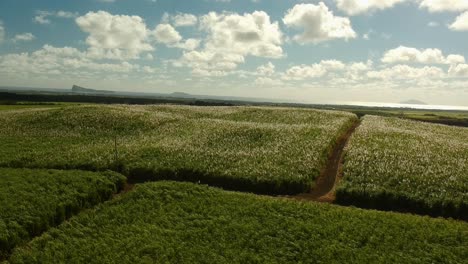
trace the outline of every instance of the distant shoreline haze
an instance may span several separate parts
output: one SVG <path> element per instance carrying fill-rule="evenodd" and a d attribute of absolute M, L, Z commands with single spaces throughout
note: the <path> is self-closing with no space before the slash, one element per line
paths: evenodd
<path fill-rule="evenodd" d="M 455 106 L 441 105 L 421 104 L 417 104 L 395 103 L 373 102 L 338 102 L 333 104 L 343 105 L 356 106 L 372 107 L 393 108 L 407 108 L 425 110 L 423 109 L 432 110 L 457 110 L 468 111 L 468 107 L 464 106 Z"/>
<path fill-rule="evenodd" d="M 267 98 L 240 97 L 236 96 L 197 95 L 184 92 L 160 93 L 129 92 L 125 91 L 98 90 L 73 85 L 76 87 L 87 90 L 83 94 L 90 95 L 115 96 L 136 96 L 140 97 L 144 96 L 151 97 L 157 96 L 161 97 L 182 98 L 205 99 L 228 100 L 234 100 L 271 103 L 293 103 L 315 105 L 332 105 L 355 106 L 371 107 L 392 108 L 400 108 L 426 110 L 451 110 L 468 111 L 468 106 L 440 105 L 427 104 L 421 101 L 412 99 L 400 102 L 401 103 L 381 102 L 344 101 L 315 102 L 307 103 L 298 101 Z M 14 87 L 0 86 L 0 92 L 22 92 L 31 91 L 36 92 L 69 93 L 78 93 L 70 89 L 65 88 L 61 89 L 55 88 Z"/>

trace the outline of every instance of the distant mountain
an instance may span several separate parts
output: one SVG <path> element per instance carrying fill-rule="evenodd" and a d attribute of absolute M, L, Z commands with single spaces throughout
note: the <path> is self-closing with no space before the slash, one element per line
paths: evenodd
<path fill-rule="evenodd" d="M 427 103 L 417 100 L 412 99 L 410 100 L 405 101 L 399 103 L 401 104 L 406 104 L 421 105 L 427 105 Z"/>
<path fill-rule="evenodd" d="M 25 93 L 38 93 L 76 95 L 76 94 L 94 96 L 94 95 L 101 96 L 126 97 L 137 98 L 166 98 L 183 99 L 206 100 L 236 101 L 243 102 L 259 102 L 263 103 L 267 102 L 276 103 L 298 103 L 292 100 L 265 98 L 252 97 L 209 95 L 192 94 L 183 92 L 164 93 L 146 92 L 113 91 L 105 90 L 99 90 L 81 87 L 77 85 L 73 85 L 72 89 L 57 89 L 45 88 L 23 87 L 14 87 L 0 86 L 0 92 Z"/>
<path fill-rule="evenodd" d="M 168 95 L 171 97 L 186 98 L 193 98 L 197 96 L 195 96 L 187 93 L 181 92 L 174 92 Z"/>
<path fill-rule="evenodd" d="M 114 92 L 113 91 L 97 90 L 86 88 L 75 85 L 73 85 L 72 90 L 73 93 L 78 93 L 95 94 L 114 94 Z"/>

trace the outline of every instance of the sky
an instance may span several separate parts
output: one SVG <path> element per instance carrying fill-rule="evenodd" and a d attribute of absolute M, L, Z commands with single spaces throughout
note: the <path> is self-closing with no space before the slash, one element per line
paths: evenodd
<path fill-rule="evenodd" d="M 158 93 L 184 92 L 194 94 L 269 98 L 308 103 L 328 103 L 358 101 L 394 103 L 411 99 L 421 100 L 429 104 L 468 106 L 468 0 L 274 0 L 40 0 L 1 0 L 0 5 L 0 86 L 55 88 L 70 88 L 73 84 L 96 89 Z"/>

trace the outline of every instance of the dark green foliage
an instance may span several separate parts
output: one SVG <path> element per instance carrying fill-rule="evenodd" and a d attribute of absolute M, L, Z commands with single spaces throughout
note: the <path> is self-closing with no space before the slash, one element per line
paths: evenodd
<path fill-rule="evenodd" d="M 10 262 L 15 263 L 464 263 L 468 258 L 468 227 L 467 223 L 416 216 L 348 208 L 325 204 L 307 203 L 223 191 L 219 189 L 187 183 L 160 182 L 137 185 L 134 191 L 90 211 L 85 212 L 36 239 L 27 245 L 15 250 Z"/>
<path fill-rule="evenodd" d="M 0 121 L 6 125 L 0 129 L 0 144 L 5 147 L 0 149 L 0 166 L 63 169 L 79 169 L 96 171 L 110 169 L 124 173 L 133 182 L 167 179 L 206 183 L 232 190 L 238 190 L 266 194 L 293 194 L 308 191 L 326 164 L 328 156 L 340 135 L 350 128 L 357 118 L 352 114 L 340 112 L 285 108 L 157 106 L 70 106 L 61 109 L 0 113 Z"/>
<path fill-rule="evenodd" d="M 403 193 L 399 193 L 383 190 L 375 190 L 371 192 L 366 192 L 362 189 L 342 186 L 336 190 L 336 203 L 342 205 L 353 206 L 357 206 L 361 208 L 375 209 L 388 211 L 407 212 L 436 217 L 448 217 L 468 221 L 468 203 L 458 200 L 448 200 L 444 201 L 438 200 L 434 200 L 430 201 L 409 196 Z"/>
<path fill-rule="evenodd" d="M 48 229 L 61 223 L 66 219 L 82 210 L 107 200 L 119 189 L 123 187 L 126 178 L 121 175 L 113 172 L 104 172 L 98 173 L 78 171 L 37 170 L 23 169 L 12 169 L 0 168 L 0 259 L 4 258 L 13 247 L 31 238 L 40 234 Z"/>
<path fill-rule="evenodd" d="M 468 128 L 431 124 L 387 117 L 366 116 L 361 124 L 352 137 L 346 151 L 344 166 L 344 176 L 337 189 L 336 197 L 339 204 L 386 210 L 409 212 L 468 220 Z"/>

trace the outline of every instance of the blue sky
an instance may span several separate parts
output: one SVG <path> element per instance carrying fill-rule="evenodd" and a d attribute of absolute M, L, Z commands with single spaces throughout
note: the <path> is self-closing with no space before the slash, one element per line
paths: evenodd
<path fill-rule="evenodd" d="M 270 98 L 316 103 L 356 101 L 396 102 L 417 98 L 431 104 L 459 105 L 468 106 L 468 19 L 468 0 L 330 0 L 318 1 L 278 0 L 200 0 L 184 1 L 162 0 L 65 0 L 61 1 L 1 0 L 0 5 L 0 86 L 13 86 L 67 88 L 74 84 L 101 89 L 152 92 L 173 92 Z"/>

